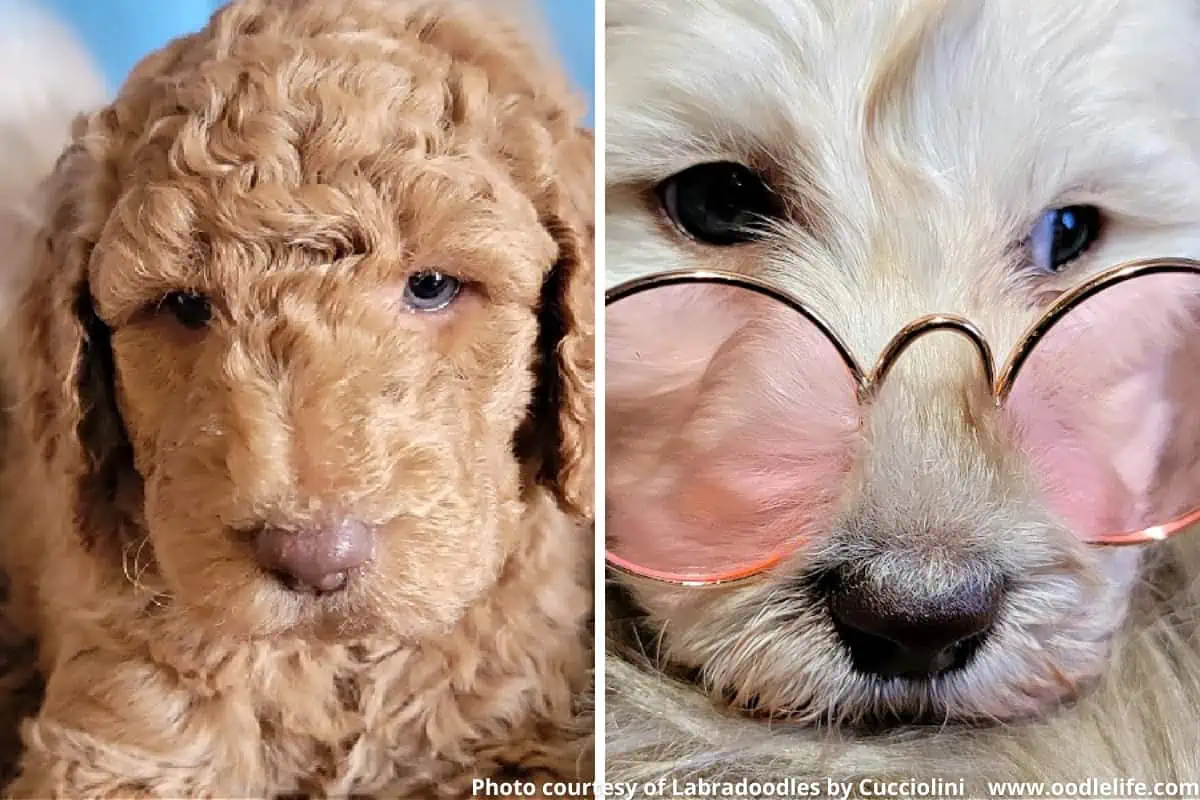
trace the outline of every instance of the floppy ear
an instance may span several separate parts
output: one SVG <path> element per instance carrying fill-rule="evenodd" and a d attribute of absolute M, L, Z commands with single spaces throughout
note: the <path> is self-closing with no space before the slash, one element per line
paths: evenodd
<path fill-rule="evenodd" d="M 95 312 L 87 275 L 88 264 L 111 205 L 105 201 L 105 180 L 93 156 L 77 143 L 64 153 L 47 187 L 50 202 L 46 222 L 33 247 L 30 278 L 14 315 L 14 337 L 19 348 L 13 365 L 17 382 L 19 418 L 47 466 L 49 474 L 65 479 L 75 527 L 87 547 L 116 538 L 128 520 L 121 503 L 141 487 L 132 463 L 132 451 L 115 403 L 113 359 L 108 329 Z"/>
<path fill-rule="evenodd" d="M 592 517 L 594 494 L 594 284 L 594 140 L 590 132 L 577 128 L 557 149 L 555 175 L 542 211 L 544 224 L 559 247 L 555 263 L 542 288 L 539 322 L 540 367 L 534 412 L 541 459 L 540 479 L 553 489 L 565 508 L 584 517 Z"/>

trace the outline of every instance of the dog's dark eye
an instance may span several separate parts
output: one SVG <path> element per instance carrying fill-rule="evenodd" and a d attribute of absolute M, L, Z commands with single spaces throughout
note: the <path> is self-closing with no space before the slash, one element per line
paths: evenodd
<path fill-rule="evenodd" d="M 1047 210 L 1036 223 L 1029 240 L 1032 261 L 1037 268 L 1048 272 L 1056 272 L 1088 250 L 1100 235 L 1102 219 L 1099 209 L 1090 205 L 1077 205 Z"/>
<path fill-rule="evenodd" d="M 450 304 L 457 296 L 461 288 L 461 282 L 456 278 L 433 271 L 417 272 L 409 277 L 405 287 L 404 300 L 413 309 L 426 312 L 441 310 Z"/>
<path fill-rule="evenodd" d="M 754 171 L 741 164 L 730 162 L 715 162 L 693 166 L 674 175 L 659 184 L 657 192 L 664 210 L 673 223 L 684 232 L 699 241 L 718 246 L 729 246 L 751 241 L 761 235 L 763 223 L 779 215 L 781 210 L 779 198 Z"/>
<path fill-rule="evenodd" d="M 182 326 L 194 330 L 199 330 L 208 325 L 212 318 L 212 309 L 210 301 L 203 295 L 198 293 L 182 291 L 168 293 L 159 304 L 159 310 L 170 313 Z"/>

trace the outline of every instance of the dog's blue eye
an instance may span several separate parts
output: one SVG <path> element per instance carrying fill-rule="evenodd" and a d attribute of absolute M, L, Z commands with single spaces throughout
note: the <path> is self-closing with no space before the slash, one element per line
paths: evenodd
<path fill-rule="evenodd" d="M 457 296 L 461 288 L 461 282 L 456 278 L 434 271 L 424 271 L 411 275 L 406 284 L 404 295 L 405 303 L 415 310 L 425 312 L 438 311 L 449 305 Z"/>
<path fill-rule="evenodd" d="M 1029 242 L 1032 261 L 1038 268 L 1048 272 L 1056 272 L 1088 250 L 1099 236 L 1102 220 L 1099 209 L 1090 205 L 1076 205 L 1047 210 L 1042 215 L 1030 235 Z"/>

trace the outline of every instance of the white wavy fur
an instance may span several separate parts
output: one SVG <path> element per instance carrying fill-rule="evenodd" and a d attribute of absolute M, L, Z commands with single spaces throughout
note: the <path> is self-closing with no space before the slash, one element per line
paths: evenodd
<path fill-rule="evenodd" d="M 609 0 L 607 11 L 607 284 L 672 267 L 721 267 L 768 278 L 813 301 L 862 357 L 873 356 L 904 321 L 926 311 L 957 311 L 976 317 L 1001 352 L 1030 317 L 1000 299 L 980 300 L 994 286 L 1013 292 L 1011 243 L 1045 208 L 1087 202 L 1107 211 L 1105 234 L 1072 269 L 1071 280 L 1134 257 L 1200 255 L 1200 8 L 1191 0 L 1102 0 L 1088 4 L 944 0 Z M 963 778 L 972 796 L 987 792 L 985 781 L 1115 779 L 1200 782 L 1200 532 L 1156 548 L 1099 551 L 1073 542 L 996 470 L 972 469 L 972 444 L 947 436 L 939 458 L 924 458 L 922 438 L 881 450 L 867 498 L 873 532 L 855 545 L 905 558 L 916 515 L 927 523 L 947 507 L 969 528 L 949 549 L 973 547 L 971 564 L 1017 573 L 1006 618 L 971 666 L 929 688 L 874 684 L 851 671 L 808 591 L 789 583 L 691 594 L 620 581 L 648 630 L 640 645 L 611 620 L 607 683 L 607 779 L 614 782 L 703 777 L 722 780 Z M 768 171 L 790 203 L 792 218 L 766 244 L 717 251 L 683 239 L 662 221 L 651 188 L 691 164 L 718 160 L 750 161 Z M 895 726 L 883 734 L 847 724 L 831 731 L 810 723 L 832 719 L 850 722 L 881 709 L 930 712 L 946 726 Z M 721 705 L 722 691 L 790 708 L 800 723 L 754 721 Z M 1193 420 L 1178 423 L 1170 452 L 1192 464 L 1199 429 Z M 1171 336 L 1157 305 L 1129 308 L 1123 320 Z M 1200 392 L 1195 366 L 1174 378 L 1190 400 Z M 706 677 L 712 692 L 662 666 L 666 661 Z M 899 406 L 883 411 L 894 428 L 913 422 Z M 1195 491 L 1195 473 L 1180 469 L 1181 491 Z M 912 369 L 945 367 L 914 352 Z M 896 784 L 879 793 L 911 796 L 914 787 Z"/>

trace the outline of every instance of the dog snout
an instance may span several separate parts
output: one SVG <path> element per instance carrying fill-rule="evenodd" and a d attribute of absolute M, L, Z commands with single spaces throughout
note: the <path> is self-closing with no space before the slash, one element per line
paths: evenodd
<path fill-rule="evenodd" d="M 1004 581 L 996 577 L 970 577 L 945 587 L 945 581 L 939 588 L 889 585 L 868 571 L 843 569 L 832 574 L 824 585 L 829 611 L 856 668 L 862 672 L 886 678 L 900 677 L 922 679 L 960 669 L 968 663 L 996 621 L 1004 597 Z"/>
<path fill-rule="evenodd" d="M 357 520 L 343 519 L 330 524 L 295 530 L 265 526 L 255 532 L 253 538 L 254 550 L 257 561 L 265 569 L 280 578 L 290 589 L 319 593 L 333 592 L 345 587 L 351 571 L 368 563 L 374 555 L 375 533 L 372 528 Z"/>

